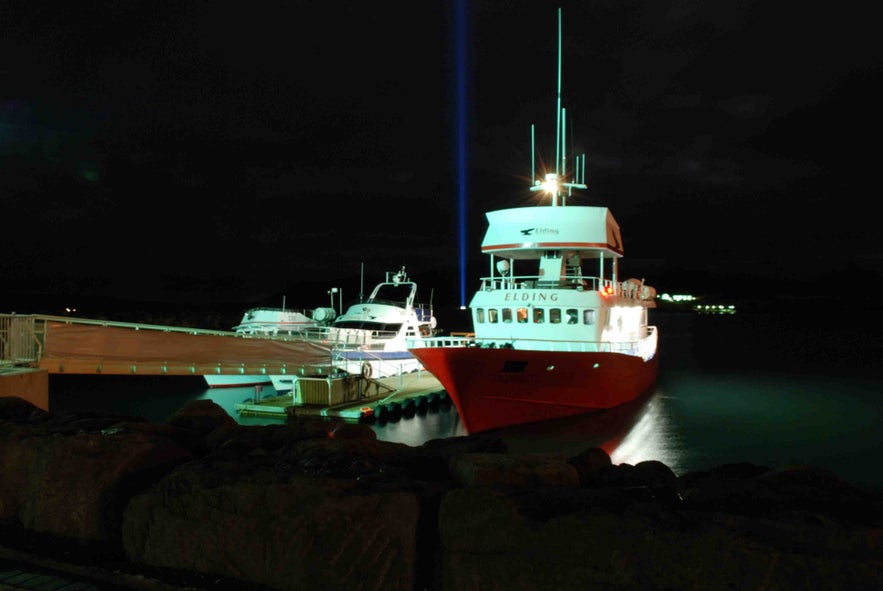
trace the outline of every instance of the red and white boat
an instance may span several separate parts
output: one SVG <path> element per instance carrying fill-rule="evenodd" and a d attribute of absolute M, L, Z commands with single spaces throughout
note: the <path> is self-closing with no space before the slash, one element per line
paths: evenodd
<path fill-rule="evenodd" d="M 575 189 L 584 189 L 584 156 L 571 171 L 566 171 L 562 134 L 564 115 L 558 96 L 558 152 L 556 170 L 540 177 L 532 170 L 538 204 L 487 212 L 488 227 L 480 249 L 490 257 L 489 276 L 483 278 L 469 305 L 474 335 L 465 338 L 443 337 L 408 341 L 409 350 L 444 386 L 469 433 L 558 418 L 615 407 L 635 399 L 655 384 L 658 370 L 657 329 L 649 324 L 649 309 L 655 308 L 655 290 L 638 279 L 622 280 L 619 264 L 624 252 L 619 225 L 607 207 L 568 205 Z"/>

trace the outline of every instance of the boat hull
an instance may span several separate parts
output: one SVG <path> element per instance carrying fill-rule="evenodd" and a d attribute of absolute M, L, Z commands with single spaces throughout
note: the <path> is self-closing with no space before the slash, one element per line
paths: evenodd
<path fill-rule="evenodd" d="M 656 355 L 646 361 L 640 357 L 618 353 L 555 352 L 471 347 L 428 347 L 410 349 L 427 370 L 441 382 L 457 409 L 467 431 L 471 433 L 577 415 L 596 410 L 612 408 L 633 400 L 649 389 L 655 383 L 658 371 L 658 359 Z"/>

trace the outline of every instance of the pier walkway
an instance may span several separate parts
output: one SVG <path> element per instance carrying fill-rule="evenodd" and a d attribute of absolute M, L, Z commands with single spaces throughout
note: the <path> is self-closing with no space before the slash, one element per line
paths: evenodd
<path fill-rule="evenodd" d="M 331 365 L 331 349 L 290 336 L 254 336 L 234 332 L 42 315 L 0 314 L 0 367 L 28 367 L 44 369 L 50 374 L 161 375 L 254 375 L 317 374 Z"/>
<path fill-rule="evenodd" d="M 282 416 L 287 414 L 316 415 L 359 420 L 407 415 L 419 406 L 446 401 L 446 393 L 437 379 L 425 370 L 373 380 L 360 375 L 342 375 L 333 369 L 333 349 L 292 336 L 257 336 L 234 332 L 42 315 L 0 314 L 0 395 L 17 395 L 48 411 L 48 374 L 113 375 L 293 375 L 297 386 L 293 393 L 240 405 L 237 410 L 244 415 Z"/>

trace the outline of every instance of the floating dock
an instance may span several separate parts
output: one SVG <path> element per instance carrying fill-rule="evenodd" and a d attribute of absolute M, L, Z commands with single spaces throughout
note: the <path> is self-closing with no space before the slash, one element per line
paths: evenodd
<path fill-rule="evenodd" d="M 237 412 L 243 416 L 279 417 L 310 416 L 334 417 L 357 422 L 384 422 L 412 416 L 431 407 L 450 404 L 450 400 L 440 382 L 430 372 L 419 371 L 395 376 L 373 379 L 350 375 L 323 378 L 307 377 L 298 379 L 292 392 L 274 395 L 235 405 Z"/>

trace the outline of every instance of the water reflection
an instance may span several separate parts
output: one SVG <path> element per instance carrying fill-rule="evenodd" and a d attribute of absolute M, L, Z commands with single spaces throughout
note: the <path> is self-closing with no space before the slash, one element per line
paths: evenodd
<path fill-rule="evenodd" d="M 671 413 L 665 408 L 668 400 L 661 387 L 657 387 L 653 395 L 641 409 L 627 434 L 614 448 L 607 450 L 611 457 L 612 463 L 617 464 L 627 463 L 633 465 L 643 461 L 656 460 L 662 462 L 675 472 L 679 472 L 681 463 L 679 438 L 671 420 Z"/>
<path fill-rule="evenodd" d="M 397 421 L 380 424 L 375 422 L 372 426 L 379 440 L 401 443 L 411 446 L 418 446 L 432 439 L 463 436 L 468 435 L 455 408 L 451 404 L 441 406 L 437 409 L 429 408 L 424 414 L 417 414 L 410 418 L 401 418 Z"/>

